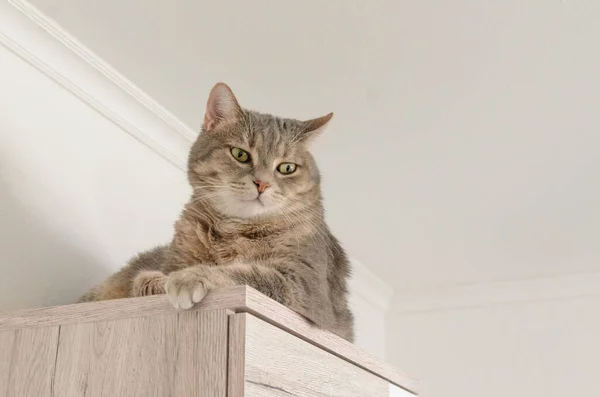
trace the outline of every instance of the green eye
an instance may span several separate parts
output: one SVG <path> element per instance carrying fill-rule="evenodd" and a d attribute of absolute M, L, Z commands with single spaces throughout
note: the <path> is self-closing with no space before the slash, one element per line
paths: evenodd
<path fill-rule="evenodd" d="M 297 165 L 293 163 L 281 163 L 277 168 L 278 171 L 282 174 L 290 174 L 296 171 Z"/>
<path fill-rule="evenodd" d="M 231 149 L 231 153 L 234 158 L 238 161 L 242 163 L 247 163 L 250 159 L 250 157 L 249 153 L 239 148 L 233 147 Z"/>

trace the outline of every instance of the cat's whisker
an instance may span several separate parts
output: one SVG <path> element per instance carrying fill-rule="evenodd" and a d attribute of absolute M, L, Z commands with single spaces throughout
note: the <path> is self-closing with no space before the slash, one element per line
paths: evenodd
<path fill-rule="evenodd" d="M 199 190 L 207 188 L 226 188 L 230 186 L 228 185 L 220 185 L 213 184 L 209 185 L 197 185 L 192 188 L 195 190 Z"/>
<path fill-rule="evenodd" d="M 293 232 L 297 242 L 297 254 L 299 254 L 300 250 L 300 240 L 298 234 L 298 232 L 289 216 L 285 214 L 286 213 L 282 210 L 278 210 L 279 214 L 283 217 L 282 218 L 287 225 L 289 229 L 287 229 Z"/>
<path fill-rule="evenodd" d="M 290 210 L 290 212 L 297 214 L 304 212 L 314 215 L 318 219 L 322 221 L 317 222 L 313 219 L 309 217 L 301 217 L 297 220 L 302 224 L 308 226 L 317 233 L 316 237 L 321 240 L 326 248 L 329 256 L 333 259 L 333 252 L 330 250 L 328 242 L 330 241 L 328 236 L 326 233 L 328 232 L 322 220 L 323 214 L 310 208 L 306 208 L 301 212 Z"/>

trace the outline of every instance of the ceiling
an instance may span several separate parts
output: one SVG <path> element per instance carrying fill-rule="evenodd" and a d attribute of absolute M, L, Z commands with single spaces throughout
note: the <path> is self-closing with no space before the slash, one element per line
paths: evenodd
<path fill-rule="evenodd" d="M 208 92 L 216 81 L 227 81 L 245 107 L 295 118 L 312 118 L 334 111 L 337 117 L 315 150 L 323 172 L 328 221 L 350 253 L 398 289 L 600 271 L 600 50 L 600 3 L 596 0 L 548 0 L 484 2 L 474 0 L 440 1 L 306 0 L 301 2 L 152 0 L 32 0 L 36 6 L 195 130 L 199 129 Z"/>

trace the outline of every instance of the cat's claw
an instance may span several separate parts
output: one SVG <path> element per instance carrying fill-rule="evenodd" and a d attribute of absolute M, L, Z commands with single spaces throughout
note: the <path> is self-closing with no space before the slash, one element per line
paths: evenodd
<path fill-rule="evenodd" d="M 170 301 L 176 309 L 181 309 L 186 310 L 192 308 L 197 303 L 201 301 L 207 294 L 208 290 L 203 282 L 196 279 L 196 277 L 186 277 L 176 272 L 169 276 L 169 277 L 165 284 L 166 293 Z"/>

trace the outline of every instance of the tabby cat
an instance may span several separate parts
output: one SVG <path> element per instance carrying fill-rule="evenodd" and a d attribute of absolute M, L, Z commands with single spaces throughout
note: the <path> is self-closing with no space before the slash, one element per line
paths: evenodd
<path fill-rule="evenodd" d="M 307 121 L 282 118 L 243 109 L 228 86 L 220 82 L 210 92 L 202 131 L 190 152 L 188 164 L 188 179 L 194 191 L 176 224 L 172 242 L 140 254 L 119 271 L 81 297 L 80 301 L 94 301 L 165 293 L 177 309 L 188 309 L 201 300 L 212 288 L 246 284 L 301 314 L 317 325 L 349 340 L 353 340 L 353 317 L 347 302 L 347 279 L 350 271 L 347 256 L 325 223 L 320 186 L 320 176 L 314 159 L 308 151 L 310 142 L 325 129 L 333 114 Z"/>

